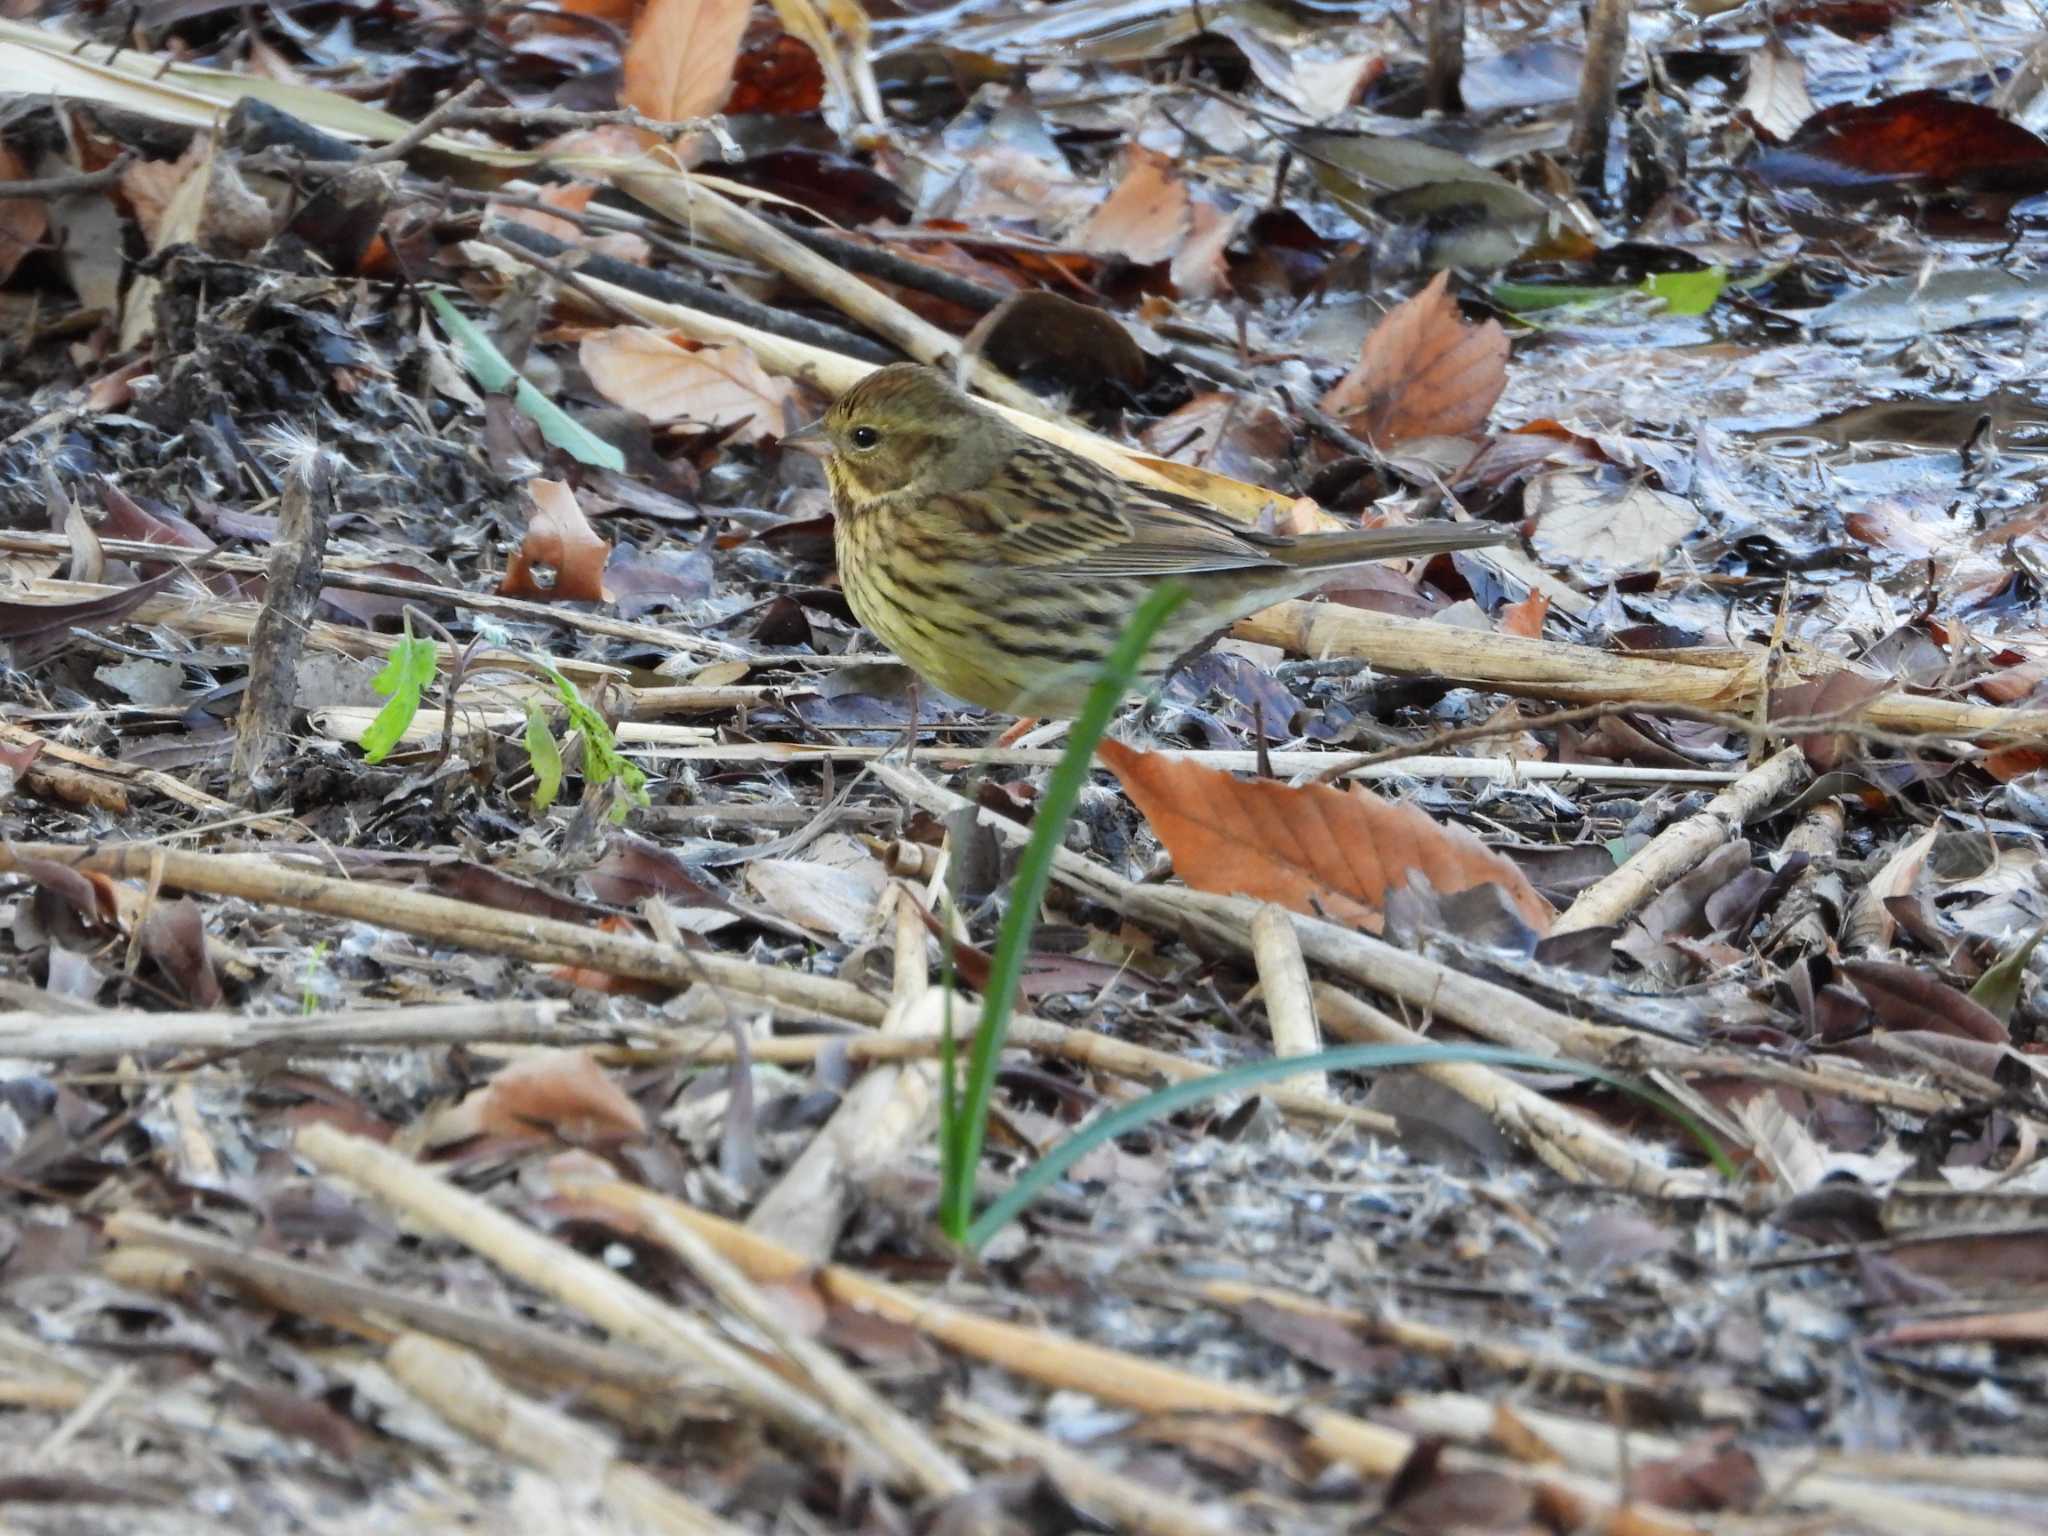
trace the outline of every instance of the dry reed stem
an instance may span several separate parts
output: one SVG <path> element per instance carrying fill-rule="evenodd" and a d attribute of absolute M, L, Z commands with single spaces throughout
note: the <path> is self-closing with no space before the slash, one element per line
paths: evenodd
<path fill-rule="evenodd" d="M 394 1379 L 442 1418 L 479 1443 L 554 1478 L 565 1486 L 564 1508 L 574 1508 L 583 1489 L 595 1490 L 608 1510 L 632 1528 L 667 1536 L 746 1536 L 746 1532 L 621 1460 L 614 1436 L 521 1396 L 498 1380 L 485 1363 L 467 1350 L 421 1334 L 401 1335 L 386 1352 L 385 1365 Z"/>
<path fill-rule="evenodd" d="M 1314 1054 L 1323 1047 L 1306 961 L 1292 925 L 1283 909 L 1267 904 L 1254 913 L 1250 933 L 1252 957 L 1257 970 L 1276 1055 L 1295 1056 Z M 1325 1073 L 1307 1071 L 1293 1081 L 1300 1090 L 1325 1095 L 1331 1091 Z"/>
<path fill-rule="evenodd" d="M 198 854 L 132 843 L 82 848 L 59 844 L 16 844 L 0 849 L 0 870 L 19 870 L 24 860 L 46 859 L 119 877 L 148 878 L 159 874 L 163 885 L 193 893 L 231 896 L 400 930 L 446 946 L 507 955 L 537 963 L 575 966 L 682 988 L 702 983 L 827 1017 L 871 1025 L 880 1023 L 884 1008 L 876 998 L 850 983 L 750 963 L 709 951 L 679 951 L 636 937 L 604 933 L 573 923 L 500 910 L 420 892 L 305 873 L 257 857 Z"/>
<path fill-rule="evenodd" d="M 1747 823 L 1762 816 L 1782 797 L 1805 781 L 1809 773 L 1801 750 L 1788 746 L 1743 776 L 1699 812 L 1661 832 L 1618 868 L 1583 891 L 1550 928 L 1553 935 L 1619 924 L 1714 851 L 1738 835 Z"/>
<path fill-rule="evenodd" d="M 748 1213 L 748 1227 L 823 1262 L 830 1257 L 865 1182 L 903 1156 L 925 1134 L 935 1109 L 938 1084 L 937 1069 L 927 1060 L 904 1058 L 900 1064 L 875 1064 L 851 1090 L 782 1176 Z M 895 966 L 892 998 L 877 1037 L 931 1038 L 941 1028 L 940 1000 L 927 992 L 924 930 L 915 899 L 902 884 L 890 885 Z"/>
<path fill-rule="evenodd" d="M 1251 1388 L 1214 1380 L 1145 1358 L 1026 1325 L 987 1319 L 839 1265 L 813 1266 L 810 1260 L 739 1226 L 635 1185 L 595 1178 L 567 1185 L 578 1198 L 608 1207 L 633 1226 L 654 1210 L 688 1225 L 763 1284 L 807 1280 L 834 1302 L 906 1326 L 950 1347 L 1057 1390 L 1075 1390 L 1136 1411 L 1270 1415 L 1301 1426 L 1314 1452 L 1382 1480 L 1400 1468 L 1415 1447 L 1410 1435 L 1365 1420 Z M 1623 1525 L 1602 1480 L 1539 1472 L 1529 1478 L 1569 1513 L 1568 1526 L 1632 1533 L 1636 1536 L 1697 1536 L 1692 1525 L 1644 1505 L 1631 1508 Z"/>

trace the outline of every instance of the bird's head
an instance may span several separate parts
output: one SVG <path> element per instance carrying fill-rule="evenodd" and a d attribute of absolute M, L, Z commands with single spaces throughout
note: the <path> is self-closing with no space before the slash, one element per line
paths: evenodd
<path fill-rule="evenodd" d="M 1015 429 L 999 415 L 965 396 L 929 367 L 905 363 L 881 368 L 841 395 L 821 420 L 782 440 L 783 444 L 824 458 L 835 489 L 855 500 L 906 493 L 919 496 L 954 493 L 985 484 L 1011 449 Z"/>

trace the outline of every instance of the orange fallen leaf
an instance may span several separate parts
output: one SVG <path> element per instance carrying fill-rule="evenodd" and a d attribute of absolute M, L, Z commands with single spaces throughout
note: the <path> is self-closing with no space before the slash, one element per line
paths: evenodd
<path fill-rule="evenodd" d="M 611 545 L 592 530 L 570 488 L 562 482 L 536 479 L 527 484 L 534 510 L 526 536 L 511 558 L 498 595 L 547 600 L 607 602 L 610 598 L 601 581 Z M 542 583 L 537 576 L 538 567 L 551 567 L 555 574 L 551 583 Z"/>
<path fill-rule="evenodd" d="M 751 0 L 651 0 L 636 20 L 624 57 L 620 101 L 654 119 L 679 122 L 717 112 L 731 88 L 744 33 L 750 17 Z"/>
<path fill-rule="evenodd" d="M 586 1051 L 543 1051 L 519 1060 L 436 1119 L 430 1131 L 430 1144 L 445 1144 L 479 1135 L 521 1140 L 551 1135 L 576 1143 L 631 1139 L 646 1135 L 646 1120 L 637 1105 L 607 1076 Z"/>
<path fill-rule="evenodd" d="M 1097 255 L 1120 257 L 1136 265 L 1150 265 L 1167 259 L 1179 249 L 1189 232 L 1192 216 L 1188 185 L 1175 175 L 1165 155 L 1134 145 L 1128 151 L 1123 179 L 1080 228 L 1076 242 L 1082 249 Z"/>
<path fill-rule="evenodd" d="M 1448 272 L 1440 272 L 1423 291 L 1388 311 L 1365 340 L 1359 364 L 1324 396 L 1321 409 L 1342 419 L 1347 428 L 1380 448 L 1427 436 L 1456 436 L 1480 430 L 1505 387 L 1509 342 L 1501 326 L 1491 319 L 1476 327 L 1465 322 L 1448 293 Z"/>
<path fill-rule="evenodd" d="M 731 428 L 728 441 L 750 443 L 791 431 L 793 410 L 800 402 L 800 390 L 790 380 L 769 375 L 749 348 L 737 342 L 695 348 L 663 332 L 641 327 L 618 327 L 583 338 L 578 358 L 597 390 L 612 402 L 642 414 L 655 423 L 685 422 L 711 429 Z"/>
<path fill-rule="evenodd" d="M 1274 780 L 1243 780 L 1168 754 L 1142 752 L 1107 739 L 1097 749 L 1167 849 L 1179 877 L 1193 888 L 1216 893 L 1249 896 L 1375 932 L 1381 931 L 1385 896 L 1417 874 L 1438 893 L 1448 894 L 1490 882 L 1500 886 L 1521 917 L 1539 932 L 1547 932 L 1555 912 L 1514 864 L 1459 827 L 1438 823 L 1414 805 L 1390 802 L 1356 785 L 1348 792 L 1324 785 L 1291 786 Z"/>
<path fill-rule="evenodd" d="M 1504 605 L 1500 612 L 1499 629 L 1503 634 L 1532 638 L 1540 638 L 1551 600 L 1546 593 L 1533 591 L 1518 603 Z"/>

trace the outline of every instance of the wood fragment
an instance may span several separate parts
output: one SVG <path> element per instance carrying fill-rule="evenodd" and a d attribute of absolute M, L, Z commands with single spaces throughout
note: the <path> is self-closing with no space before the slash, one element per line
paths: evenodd
<path fill-rule="evenodd" d="M 1514 1081 L 1495 1068 L 1477 1062 L 1421 1066 L 1411 1069 L 1451 1090 L 1485 1112 L 1494 1124 L 1561 1176 L 1577 1184 L 1607 1184 L 1625 1188 L 1651 1185 L 1664 1173 L 1661 1156 Z M 1428 1039 L 1388 1015 L 1326 982 L 1315 987 L 1315 996 L 1331 1034 L 1343 1040 L 1390 1045 L 1425 1045 Z"/>
<path fill-rule="evenodd" d="M 1250 933 L 1251 949 L 1277 1055 L 1312 1055 L 1323 1047 L 1306 963 L 1295 930 L 1282 909 L 1267 903 L 1253 915 Z M 1328 1095 L 1330 1090 L 1325 1073 L 1303 1073 L 1294 1084 L 1303 1091 Z"/>
<path fill-rule="evenodd" d="M 296 708 L 298 664 L 319 598 L 333 488 L 334 457 L 317 450 L 291 468 L 281 500 L 276 539 L 269 560 L 264 599 L 249 636 L 249 676 L 238 718 L 229 782 L 231 799 L 253 808 L 267 808 L 283 795 L 287 765 L 281 761 L 289 746 L 291 721 Z"/>
<path fill-rule="evenodd" d="M 832 979 L 750 963 L 714 952 L 676 950 L 635 937 L 596 931 L 578 924 L 495 909 L 430 894 L 315 875 L 249 856 L 195 854 L 128 843 L 81 848 L 58 844 L 19 844 L 0 849 L 0 870 L 19 870 L 23 861 L 41 858 L 122 877 L 145 878 L 159 868 L 164 885 L 190 892 L 230 896 L 394 928 L 448 946 L 507 955 L 537 963 L 578 967 L 685 988 L 700 982 L 859 1024 L 879 1024 L 884 1010 L 879 1001 L 856 986 Z"/>
<path fill-rule="evenodd" d="M 1554 935 L 1619 924 L 1714 851 L 1738 835 L 1747 823 L 1760 818 L 1784 795 L 1805 782 L 1809 771 L 1801 751 L 1788 746 L 1743 776 L 1698 813 L 1660 833 L 1621 866 L 1582 892 L 1551 927 Z"/>
<path fill-rule="evenodd" d="M 525 1225 L 396 1152 L 322 1124 L 302 1128 L 294 1142 L 298 1153 L 323 1171 L 345 1179 L 411 1221 L 465 1244 L 535 1289 L 558 1299 L 653 1357 L 695 1372 L 706 1390 L 727 1397 L 812 1442 L 825 1445 L 846 1443 L 846 1428 L 828 1411 L 719 1335 L 708 1324 L 653 1297 L 606 1266 Z"/>
<path fill-rule="evenodd" d="M 913 1328 L 942 1344 L 1056 1389 L 1085 1392 L 1102 1401 L 1150 1413 L 1256 1414 L 1298 1424 L 1315 1452 L 1377 1478 L 1390 1478 L 1414 1450 L 1410 1435 L 1361 1418 L 1227 1382 L 1040 1328 L 987 1318 L 838 1264 L 816 1268 L 806 1257 L 691 1206 L 617 1180 L 578 1180 L 571 1186 L 578 1198 L 610 1207 L 628 1224 L 655 1209 L 692 1228 L 760 1282 L 808 1279 L 836 1303 Z M 1605 1478 L 1536 1472 L 1529 1479 L 1570 1514 L 1572 1528 L 1602 1529 L 1615 1508 Z M 1697 1536 L 1692 1524 L 1645 1504 L 1631 1509 L 1634 1536 Z"/>
<path fill-rule="evenodd" d="M 876 1063 L 851 1090 L 778 1181 L 756 1203 L 748 1218 L 748 1226 L 822 1262 L 830 1257 L 867 1181 L 902 1157 L 935 1116 L 939 1079 L 931 1061 L 906 1059 L 898 1063 Z M 927 991 L 924 930 L 916 899 L 899 883 L 892 892 L 896 966 L 893 996 L 879 1029 L 879 1037 L 933 1037 L 942 1027 L 946 998 Z M 957 998 L 953 1004 L 957 1015 L 965 1006 Z"/>
<path fill-rule="evenodd" d="M 745 1532 L 623 1460 L 612 1436 L 520 1395 L 499 1382 L 481 1360 L 465 1350 L 421 1334 L 400 1336 L 385 1355 L 389 1372 L 419 1399 L 470 1436 L 500 1452 L 559 1479 L 572 1488 L 597 1487 L 605 1506 L 633 1528 L 673 1536 L 746 1536 Z M 565 1498 L 565 1508 L 578 1501 Z"/>
<path fill-rule="evenodd" d="M 1592 0 L 1588 15 L 1586 55 L 1566 155 L 1576 168 L 1579 185 L 1597 190 L 1602 182 L 1616 100 L 1628 45 L 1632 0 Z"/>

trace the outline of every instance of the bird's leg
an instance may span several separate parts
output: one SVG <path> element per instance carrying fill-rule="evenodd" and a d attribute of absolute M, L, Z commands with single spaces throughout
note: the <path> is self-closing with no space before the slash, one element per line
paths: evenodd
<path fill-rule="evenodd" d="M 909 687 L 909 715 L 908 722 L 901 737 L 884 752 L 879 760 L 885 760 L 900 747 L 906 766 L 914 765 L 921 715 L 921 679 L 913 671 Z"/>
<path fill-rule="evenodd" d="M 1019 718 L 1000 733 L 994 744 L 997 749 L 1009 748 L 1041 723 L 1040 717 L 1025 716 Z"/>

